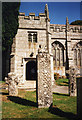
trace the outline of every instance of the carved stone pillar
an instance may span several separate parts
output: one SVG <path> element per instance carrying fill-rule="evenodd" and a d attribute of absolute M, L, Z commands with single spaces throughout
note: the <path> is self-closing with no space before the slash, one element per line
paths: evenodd
<path fill-rule="evenodd" d="M 67 71 L 65 72 L 69 74 L 69 95 L 72 96 L 76 96 L 76 76 L 75 72 L 76 72 L 74 68 L 72 67 L 70 67 L 69 70 L 65 70 Z"/>
<path fill-rule="evenodd" d="M 51 57 L 47 50 L 46 51 L 46 47 L 45 49 L 39 49 L 38 55 L 37 58 L 37 65 L 38 73 L 37 77 L 38 75 L 37 82 L 37 100 L 38 106 L 39 108 L 50 107 L 52 103 L 52 82 L 51 77 L 52 79 L 51 74 Z"/>
<path fill-rule="evenodd" d="M 18 76 L 17 77 L 15 73 L 9 73 L 8 76 L 8 78 L 5 78 L 5 80 L 8 85 L 8 89 L 9 95 L 13 96 L 17 96 L 18 94 L 18 85 L 19 81 Z"/>
<path fill-rule="evenodd" d="M 76 76 L 80 74 L 80 72 L 78 68 L 74 68 L 72 65 L 69 69 L 70 70 L 66 70 L 66 73 L 70 74 L 69 75 L 69 95 L 72 96 L 76 96 L 77 95 L 76 82 Z"/>

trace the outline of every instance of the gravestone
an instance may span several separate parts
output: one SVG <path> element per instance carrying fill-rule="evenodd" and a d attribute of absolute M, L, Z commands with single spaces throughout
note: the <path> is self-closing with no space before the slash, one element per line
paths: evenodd
<path fill-rule="evenodd" d="M 38 70 L 37 79 L 37 98 L 38 108 L 50 107 L 52 104 L 52 89 L 51 74 L 51 57 L 47 50 L 46 46 L 45 48 L 39 48 L 37 58 L 37 66 Z"/>
<path fill-rule="evenodd" d="M 16 77 L 16 74 L 11 72 L 11 73 L 8 74 L 8 79 L 6 76 L 5 79 L 7 85 L 8 83 L 8 91 L 9 95 L 13 96 L 17 96 L 18 94 L 18 87 L 19 79 L 17 75 Z"/>
<path fill-rule="evenodd" d="M 76 84 L 76 78 L 78 74 L 79 76 L 79 69 L 78 68 L 74 68 L 72 65 L 69 69 L 70 70 L 66 70 L 66 73 L 70 74 L 69 75 L 69 95 L 72 96 L 77 96 L 77 90 L 76 87 L 77 89 Z"/>

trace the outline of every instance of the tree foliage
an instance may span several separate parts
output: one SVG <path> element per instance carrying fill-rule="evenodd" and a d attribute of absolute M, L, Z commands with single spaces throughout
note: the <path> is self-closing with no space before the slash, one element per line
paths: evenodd
<path fill-rule="evenodd" d="M 82 20 L 77 20 L 75 22 L 74 20 L 71 24 L 70 22 L 70 25 L 82 25 Z"/>
<path fill-rule="evenodd" d="M 2 50 L 5 51 L 7 50 L 12 43 L 12 41 L 15 36 L 17 32 L 18 26 L 18 16 L 19 12 L 20 2 L 3 2 L 2 5 Z"/>

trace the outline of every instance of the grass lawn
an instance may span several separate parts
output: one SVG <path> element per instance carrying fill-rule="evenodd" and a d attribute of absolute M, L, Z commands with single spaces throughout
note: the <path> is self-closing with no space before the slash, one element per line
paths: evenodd
<path fill-rule="evenodd" d="M 35 118 L 35 119 L 36 120 L 36 118 L 53 118 L 58 120 L 71 120 L 76 119 L 76 97 L 70 97 L 66 94 L 63 94 L 53 93 L 53 107 L 51 108 L 37 108 L 36 105 L 36 93 L 35 91 L 31 91 L 19 90 L 19 95 L 17 97 L 11 96 L 8 95 L 8 91 L 4 89 L 2 91 L 2 118 L 20 118 L 24 119 L 24 118 L 28 119 L 29 118 Z"/>
<path fill-rule="evenodd" d="M 5 83 L 5 81 L 0 81 L 0 85 L 2 83 Z"/>
<path fill-rule="evenodd" d="M 68 86 L 69 82 L 69 80 L 67 79 L 57 79 L 59 80 L 55 80 L 57 85 L 64 86 Z"/>

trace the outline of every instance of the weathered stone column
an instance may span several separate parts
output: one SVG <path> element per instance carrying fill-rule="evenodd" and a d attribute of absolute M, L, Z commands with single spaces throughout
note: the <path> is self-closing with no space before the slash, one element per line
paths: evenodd
<path fill-rule="evenodd" d="M 75 72 L 76 72 L 74 68 L 72 67 L 70 67 L 69 70 L 65 70 L 67 71 L 65 72 L 69 74 L 69 95 L 72 96 L 76 96 L 76 76 Z"/>
<path fill-rule="evenodd" d="M 74 66 L 71 66 L 68 71 L 67 69 L 66 72 L 67 73 L 69 74 L 69 95 L 72 96 L 77 96 L 77 92 L 76 81 L 76 76 L 79 75 L 79 69 L 78 68 L 74 68 Z"/>
<path fill-rule="evenodd" d="M 17 77 L 15 73 L 9 73 L 8 76 L 8 78 L 5 78 L 5 80 L 8 85 L 8 89 L 9 95 L 13 96 L 17 96 L 18 94 L 18 85 L 19 81 L 18 76 Z"/>
<path fill-rule="evenodd" d="M 39 108 L 50 107 L 52 103 L 52 87 L 51 72 L 51 57 L 47 50 L 47 48 L 43 49 L 39 48 L 38 54 L 37 57 L 37 67 L 38 71 L 37 76 L 37 100 L 38 106 Z"/>

